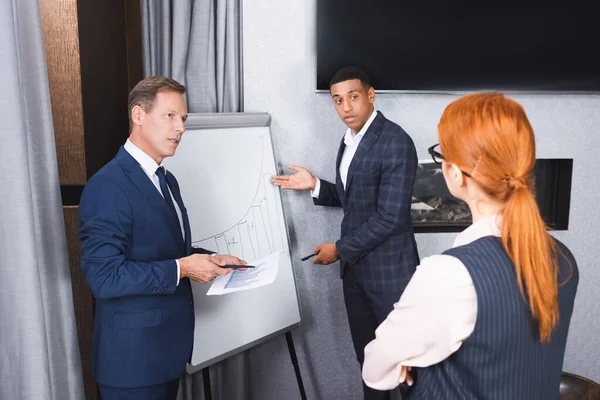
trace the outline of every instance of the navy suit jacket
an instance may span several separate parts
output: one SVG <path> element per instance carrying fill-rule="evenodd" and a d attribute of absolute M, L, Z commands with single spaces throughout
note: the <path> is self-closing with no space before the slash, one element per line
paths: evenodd
<path fill-rule="evenodd" d="M 183 277 L 177 286 L 176 259 L 193 253 L 209 253 L 202 249 L 191 249 L 189 220 L 174 176 L 167 172 L 167 182 L 182 213 L 186 241 L 182 238 L 180 225 L 172 216 L 165 200 L 133 157 L 122 147 L 117 156 L 93 176 L 85 186 L 79 206 L 80 228 L 78 232 L 82 249 L 81 266 L 84 277 L 96 298 L 92 362 L 92 372 L 98 382 L 103 385 L 126 388 L 147 386 L 162 383 L 179 377 L 191 356 L 193 340 L 194 320 L 193 299 L 189 279 Z"/>
<path fill-rule="evenodd" d="M 345 147 L 343 138 L 338 152 L 336 164 L 336 185 L 322 180 L 318 198 L 314 199 L 314 203 L 319 205 L 343 207 L 344 213 L 341 228 L 341 238 L 335 243 L 340 256 L 341 272 L 343 278 L 347 265 L 353 265 L 359 280 L 366 289 L 378 292 L 403 291 L 419 263 L 418 254 L 414 237 L 410 210 L 414 182 L 418 163 L 416 151 L 413 141 L 401 127 L 385 118 L 379 111 L 375 118 L 361 140 L 349 167 L 345 191 L 340 178 L 339 167 Z"/>

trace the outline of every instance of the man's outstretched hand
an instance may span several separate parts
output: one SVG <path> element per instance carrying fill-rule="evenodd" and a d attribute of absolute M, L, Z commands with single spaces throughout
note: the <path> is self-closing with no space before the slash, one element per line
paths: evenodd
<path fill-rule="evenodd" d="M 316 179 L 309 170 L 300 166 L 289 165 L 288 169 L 296 173 L 289 175 L 281 175 L 272 177 L 273 184 L 284 189 L 295 190 L 314 190 L 316 185 L 317 180 Z"/>

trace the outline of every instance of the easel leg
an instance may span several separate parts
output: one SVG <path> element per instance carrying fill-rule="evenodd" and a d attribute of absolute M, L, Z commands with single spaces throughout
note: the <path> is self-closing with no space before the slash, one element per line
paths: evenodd
<path fill-rule="evenodd" d="M 296 353 L 291 332 L 287 331 L 285 335 L 290 355 L 294 369 L 302 400 L 306 400 L 307 399 L 303 383 Z"/>
<path fill-rule="evenodd" d="M 202 369 L 203 380 L 204 396 L 204 400 L 212 400 L 211 385 L 210 378 L 210 374 L 209 367 L 206 367 Z"/>

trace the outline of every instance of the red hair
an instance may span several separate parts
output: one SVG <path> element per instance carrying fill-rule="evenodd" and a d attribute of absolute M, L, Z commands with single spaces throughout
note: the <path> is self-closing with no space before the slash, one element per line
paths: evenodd
<path fill-rule="evenodd" d="M 547 231 L 535 200 L 533 170 L 535 162 L 535 143 L 533 130 L 521 105 L 499 93 L 478 93 L 462 97 L 450 104 L 443 113 L 438 128 L 441 152 L 446 160 L 457 165 L 461 170 L 469 172 L 474 180 L 490 198 L 502 205 L 501 237 L 504 248 L 515 265 L 517 278 L 521 292 L 528 302 L 534 319 L 537 323 L 541 342 L 548 342 L 559 317 L 556 251 L 556 244 Z"/>

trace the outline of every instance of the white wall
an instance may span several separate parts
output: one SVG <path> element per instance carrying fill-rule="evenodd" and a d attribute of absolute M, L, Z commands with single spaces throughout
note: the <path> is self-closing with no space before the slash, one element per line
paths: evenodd
<path fill-rule="evenodd" d="M 267 111 L 273 116 L 272 129 L 277 159 L 284 165 L 293 163 L 305 166 L 318 176 L 333 179 L 335 155 L 345 128 L 336 115 L 328 95 L 315 93 L 316 69 L 315 0 L 294 1 L 276 0 L 247 0 L 244 5 L 244 81 L 245 111 Z M 600 245 L 597 240 L 600 218 L 596 203 L 600 197 L 600 182 L 597 178 L 597 161 L 600 151 L 600 96 L 580 95 L 513 95 L 525 108 L 536 133 L 538 157 L 562 157 L 574 159 L 572 198 L 569 231 L 556 233 L 558 237 L 569 246 L 577 258 L 581 276 L 569 338 L 564 369 L 600 381 L 600 269 L 596 261 L 600 256 Z M 304 319 L 301 361 L 305 377 L 309 378 L 309 399 L 312 391 L 319 392 L 322 399 L 355 398 L 360 390 L 360 379 L 345 318 L 338 267 L 318 267 L 296 260 L 295 264 L 300 282 Z M 449 95 L 379 94 L 375 104 L 387 117 L 401 125 L 413 138 L 420 158 L 428 157 L 426 148 L 437 141 L 436 127 L 443 108 L 456 97 Z M 308 193 L 286 192 L 283 196 L 292 238 L 292 253 L 299 257 L 310 253 L 312 248 L 323 241 L 332 241 L 339 237 L 340 212 L 313 206 Z M 419 234 L 418 239 L 421 257 L 442 251 L 450 245 L 455 234 Z M 363 21 L 358 26 L 368 30 L 370 21 Z"/>

